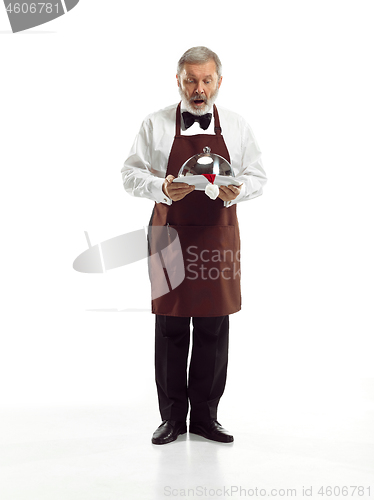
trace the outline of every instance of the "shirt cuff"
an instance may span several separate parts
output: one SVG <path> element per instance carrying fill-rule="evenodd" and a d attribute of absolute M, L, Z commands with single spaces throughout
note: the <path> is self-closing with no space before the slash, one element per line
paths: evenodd
<path fill-rule="evenodd" d="M 224 207 L 229 207 L 235 204 L 241 200 L 244 197 L 245 193 L 245 186 L 243 183 L 243 185 L 238 196 L 233 200 L 228 201 L 224 201 Z"/>
<path fill-rule="evenodd" d="M 168 205 L 172 205 L 172 200 L 163 192 L 162 187 L 165 179 L 163 178 L 157 178 L 153 180 L 152 185 L 152 196 L 153 196 L 156 203 L 164 203 Z"/>

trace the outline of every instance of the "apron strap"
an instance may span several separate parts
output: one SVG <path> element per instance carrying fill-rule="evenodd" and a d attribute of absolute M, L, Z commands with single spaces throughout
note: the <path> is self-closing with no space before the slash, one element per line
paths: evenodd
<path fill-rule="evenodd" d="M 180 136 L 181 134 L 181 102 L 179 102 L 176 113 L 176 136 Z"/>
<path fill-rule="evenodd" d="M 215 125 L 214 130 L 216 135 L 221 135 L 222 130 L 220 126 L 220 122 L 218 112 L 215 104 L 214 103 L 213 108 L 214 123 Z M 181 102 L 179 102 L 176 113 L 176 136 L 180 136 L 181 134 Z"/>
<path fill-rule="evenodd" d="M 214 121 L 215 125 L 214 130 L 216 135 L 221 135 L 222 130 L 220 126 L 220 122 L 218 112 L 215 104 L 213 105 Z"/>

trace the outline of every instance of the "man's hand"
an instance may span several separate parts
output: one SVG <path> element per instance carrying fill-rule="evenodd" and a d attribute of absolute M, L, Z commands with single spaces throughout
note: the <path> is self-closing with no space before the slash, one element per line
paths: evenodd
<path fill-rule="evenodd" d="M 184 198 L 184 197 L 195 189 L 195 186 L 184 183 L 172 183 L 175 177 L 172 175 L 168 175 L 165 179 L 164 183 L 162 188 L 164 193 L 173 201 L 178 201 Z"/>
<path fill-rule="evenodd" d="M 239 194 L 243 185 L 242 183 L 240 186 L 228 185 L 230 186 L 220 186 L 219 190 L 219 194 L 218 196 L 221 200 L 226 201 L 230 201 L 235 199 Z"/>

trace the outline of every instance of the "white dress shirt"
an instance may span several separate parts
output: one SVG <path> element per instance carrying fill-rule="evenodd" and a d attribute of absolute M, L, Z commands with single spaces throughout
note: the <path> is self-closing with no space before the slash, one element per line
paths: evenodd
<path fill-rule="evenodd" d="M 178 103 L 170 106 L 147 116 L 143 122 L 128 157 L 121 170 L 124 188 L 131 195 L 148 198 L 158 203 L 172 204 L 172 200 L 166 196 L 162 190 L 168 163 L 169 156 L 175 135 L 175 116 Z M 229 153 L 231 166 L 234 171 L 236 180 L 243 184 L 239 195 L 232 201 L 224 202 L 224 206 L 230 206 L 235 203 L 251 199 L 262 194 L 262 188 L 267 180 L 260 158 L 261 153 L 251 129 L 244 119 L 239 115 L 224 108 L 217 106 L 223 137 Z M 214 116 L 207 130 L 201 129 L 199 122 L 195 122 L 191 127 L 185 130 L 183 119 L 181 116 L 181 135 L 214 134 Z M 181 105 L 181 112 L 185 111 Z M 201 151 L 196 151 L 197 155 Z"/>

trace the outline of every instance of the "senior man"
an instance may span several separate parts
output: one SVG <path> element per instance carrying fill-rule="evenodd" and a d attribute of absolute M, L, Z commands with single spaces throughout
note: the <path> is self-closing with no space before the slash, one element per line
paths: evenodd
<path fill-rule="evenodd" d="M 162 422 L 153 435 L 152 444 L 165 444 L 176 440 L 179 435 L 187 432 L 186 421 L 190 404 L 190 432 L 211 440 L 226 443 L 233 442 L 233 437 L 217 420 L 217 407 L 225 388 L 228 356 L 229 315 L 241 309 L 239 248 L 239 231 L 236 210 L 236 203 L 260 196 L 267 179 L 260 160 L 261 153 L 250 128 L 241 116 L 214 104 L 222 83 L 222 67 L 218 56 L 207 47 L 193 47 L 185 52 L 179 61 L 176 75 L 181 102 L 149 115 L 143 122 L 130 153 L 121 171 L 125 190 L 130 194 L 152 199 L 155 203 L 149 227 L 165 226 L 175 228 L 180 239 L 186 270 L 185 278 L 180 285 L 168 293 L 152 300 L 152 311 L 155 315 L 155 369 L 159 406 Z M 184 162 L 207 147 L 229 162 L 240 185 L 220 186 L 218 198 L 213 200 L 187 183 L 173 182 Z M 193 327 L 191 358 L 188 366 L 191 318 Z"/>

